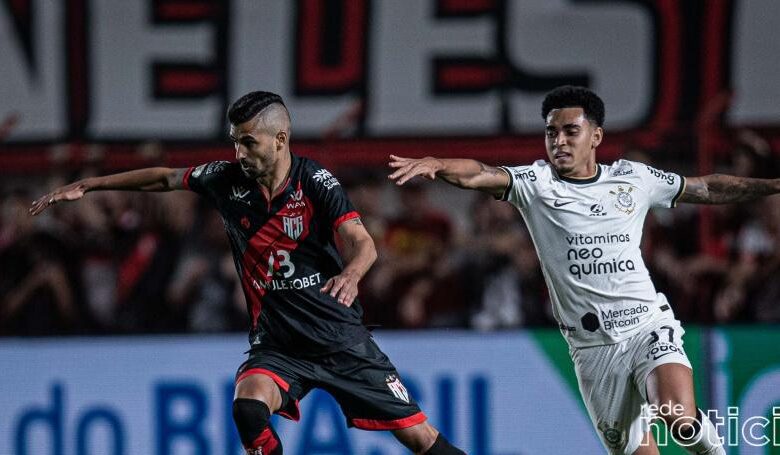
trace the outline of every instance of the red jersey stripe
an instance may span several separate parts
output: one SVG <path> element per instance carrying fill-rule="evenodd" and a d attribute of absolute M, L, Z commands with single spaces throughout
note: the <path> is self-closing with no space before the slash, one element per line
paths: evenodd
<path fill-rule="evenodd" d="M 192 173 L 194 169 L 194 167 L 189 167 L 184 176 L 183 175 L 182 184 L 183 188 L 190 191 L 189 178 Z"/>
<path fill-rule="evenodd" d="M 266 453 L 271 454 L 279 445 L 279 441 L 275 437 L 270 427 L 266 427 L 261 433 L 256 440 L 252 442 L 251 446 L 247 447 L 247 449 L 254 449 L 261 448 L 264 455 Z"/>
<path fill-rule="evenodd" d="M 334 221 L 333 226 L 333 230 L 336 231 L 340 225 L 347 221 L 352 219 L 359 218 L 360 214 L 356 211 L 351 211 L 341 216 Z"/>
<path fill-rule="evenodd" d="M 285 391 L 289 391 L 290 386 L 287 382 L 275 373 L 269 370 L 261 368 L 252 368 L 243 372 L 235 381 L 236 385 L 244 379 L 249 376 L 261 374 L 269 377 L 281 388 Z"/>
<path fill-rule="evenodd" d="M 253 328 L 257 326 L 259 315 L 261 311 L 261 298 L 267 292 L 263 285 L 271 282 L 273 273 L 269 273 L 268 266 L 270 262 L 269 257 L 277 251 L 284 250 L 291 254 L 309 234 L 309 225 L 313 217 L 313 204 L 307 197 L 303 195 L 304 207 L 303 212 L 294 212 L 289 208 L 285 206 L 270 218 L 252 237 L 249 241 L 241 261 L 243 272 L 242 283 L 249 283 L 243 288 L 252 301 L 251 310 Z M 289 215 L 302 217 L 303 230 L 295 240 L 289 237 L 284 229 L 282 218 Z M 273 263 L 276 270 L 281 264 L 277 261 Z"/>
<path fill-rule="evenodd" d="M 259 374 L 265 375 L 269 377 L 282 389 L 286 392 L 289 392 L 290 387 L 287 382 L 275 373 L 269 370 L 261 368 L 253 368 L 245 371 L 239 375 L 235 382 L 236 385 L 248 376 Z M 295 421 L 300 421 L 300 415 L 299 400 L 295 399 L 293 403 L 293 409 L 279 409 L 276 413 L 288 419 Z"/>
<path fill-rule="evenodd" d="M 367 430 L 393 430 L 407 428 L 423 422 L 428 419 L 423 412 L 419 412 L 408 417 L 394 420 L 357 419 L 351 419 L 352 424 L 357 428 Z"/>

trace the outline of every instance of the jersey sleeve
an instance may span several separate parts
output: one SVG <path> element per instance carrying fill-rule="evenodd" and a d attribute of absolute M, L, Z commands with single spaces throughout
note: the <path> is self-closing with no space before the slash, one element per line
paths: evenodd
<path fill-rule="evenodd" d="M 183 177 L 182 186 L 186 189 L 190 190 L 212 199 L 216 199 L 216 188 L 220 186 L 227 177 L 228 165 L 231 164 L 227 161 L 215 161 L 206 163 L 196 167 L 190 167 Z"/>
<path fill-rule="evenodd" d="M 650 199 L 650 207 L 660 207 L 671 208 L 675 207 L 685 188 L 685 179 L 681 175 L 671 172 L 656 169 L 650 166 L 640 163 L 633 163 L 642 179 L 647 189 Z"/>
<path fill-rule="evenodd" d="M 498 167 L 507 173 L 510 178 L 510 182 L 500 200 L 507 201 L 518 207 L 527 207 L 534 196 L 538 192 L 537 186 L 540 176 L 538 166 L 532 165 L 526 165 L 512 167 L 504 166 Z"/>
<path fill-rule="evenodd" d="M 321 216 L 325 219 L 335 232 L 341 224 L 349 220 L 359 218 L 359 214 L 349 199 L 344 189 L 341 185 L 337 178 L 324 168 L 314 165 L 310 177 L 310 184 L 312 188 L 312 195 L 315 201 L 316 207 Z"/>

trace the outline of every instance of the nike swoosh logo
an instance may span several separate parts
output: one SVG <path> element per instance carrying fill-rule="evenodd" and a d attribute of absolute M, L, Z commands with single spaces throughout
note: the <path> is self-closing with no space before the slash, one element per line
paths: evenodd
<path fill-rule="evenodd" d="M 653 360 L 656 360 L 664 356 L 672 353 L 674 351 L 670 351 L 653 357 Z"/>
<path fill-rule="evenodd" d="M 554 200 L 554 207 L 558 208 L 572 203 L 576 201 L 571 200 L 569 201 L 560 201 L 556 200 L 555 202 Z"/>

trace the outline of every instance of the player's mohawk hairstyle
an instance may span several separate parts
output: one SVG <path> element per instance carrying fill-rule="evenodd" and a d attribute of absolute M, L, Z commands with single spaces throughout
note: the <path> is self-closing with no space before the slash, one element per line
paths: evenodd
<path fill-rule="evenodd" d="M 234 102 L 228 110 L 227 116 L 231 124 L 238 125 L 247 121 L 254 117 L 256 114 L 272 104 L 278 103 L 284 106 L 284 102 L 280 96 L 274 93 L 262 91 L 254 91 L 243 96 Z"/>
<path fill-rule="evenodd" d="M 555 88 L 547 94 L 542 104 L 542 117 L 545 121 L 551 110 L 572 107 L 582 107 L 585 117 L 592 123 L 599 127 L 603 126 L 605 115 L 605 111 L 604 104 L 600 97 L 592 91 L 585 87 L 567 85 Z"/>

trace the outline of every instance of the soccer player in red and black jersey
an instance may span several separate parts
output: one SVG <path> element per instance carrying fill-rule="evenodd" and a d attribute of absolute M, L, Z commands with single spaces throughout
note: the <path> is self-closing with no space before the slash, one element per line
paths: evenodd
<path fill-rule="evenodd" d="M 393 364 L 375 343 L 362 322 L 362 309 L 356 300 L 359 282 L 376 258 L 375 246 L 337 179 L 317 162 L 292 154 L 289 147 L 291 126 L 289 113 L 280 96 L 267 92 L 252 92 L 238 99 L 229 109 L 230 135 L 235 147 L 236 162 L 217 161 L 190 168 L 173 169 L 159 167 L 85 179 L 57 189 L 34 201 L 29 211 L 34 216 L 57 202 L 77 200 L 89 191 L 108 190 L 168 191 L 187 188 L 207 198 L 217 207 L 223 219 L 246 299 L 250 323 L 248 360 L 238 368 L 233 409 L 234 420 L 247 454 L 282 454 L 282 446 L 270 424 L 270 415 L 276 413 L 295 420 L 299 418 L 298 402 L 313 388 L 324 388 L 340 403 L 350 426 L 368 430 L 391 430 L 397 439 L 416 454 L 462 454 L 431 425 L 403 385 Z M 343 241 L 342 254 L 337 251 L 334 241 L 336 231 Z"/>

